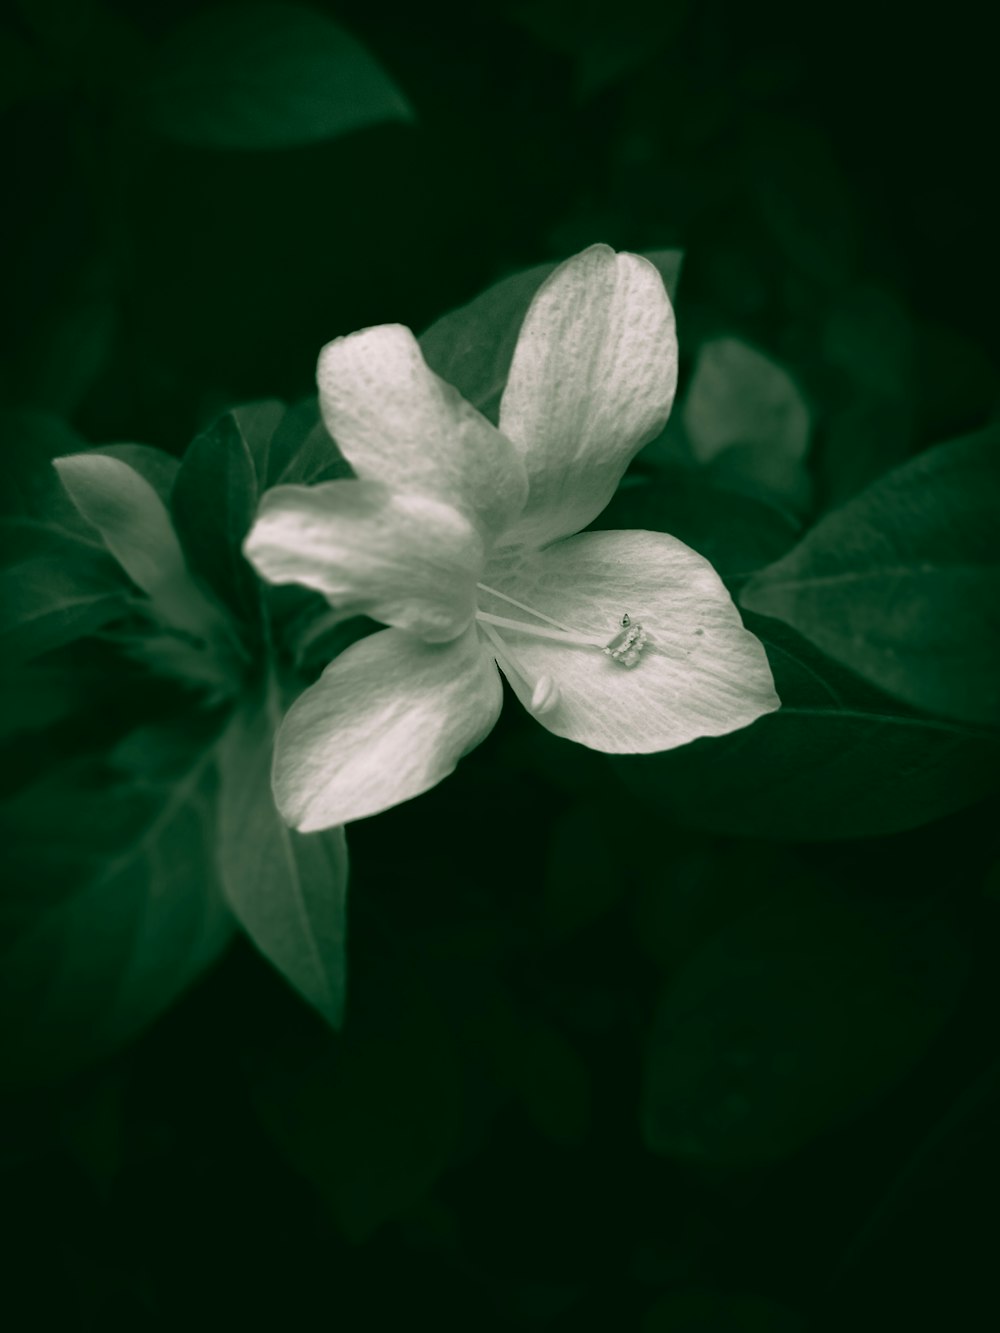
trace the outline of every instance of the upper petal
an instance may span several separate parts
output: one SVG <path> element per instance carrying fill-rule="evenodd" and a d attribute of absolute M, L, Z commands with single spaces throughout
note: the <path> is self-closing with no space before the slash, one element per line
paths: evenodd
<path fill-rule="evenodd" d="M 449 644 L 430 645 L 392 628 L 362 639 L 340 655 L 290 709 L 277 735 L 273 774 L 274 794 L 284 820 L 305 833 L 376 814 L 430 789 L 452 772 L 460 758 L 486 738 L 501 712 L 502 688 L 497 670 L 473 627 Z"/>
<path fill-rule="evenodd" d="M 662 533 L 606 531 L 582 534 L 523 557 L 519 565 L 499 562 L 486 570 L 483 581 L 566 625 L 609 640 L 618 632 L 623 613 L 644 627 L 649 638 L 637 665 L 626 669 L 595 648 L 536 638 L 504 628 L 501 635 L 530 682 L 548 675 L 558 693 L 555 703 L 537 717 L 549 730 L 606 753 L 646 753 L 667 750 L 703 736 L 716 736 L 741 728 L 780 706 L 763 646 L 744 626 L 727 591 L 710 563 L 676 539 Z M 510 683 L 527 708 L 531 705 L 531 690 L 514 676 Z M 502 614 L 500 603 L 484 608 Z"/>
<path fill-rule="evenodd" d="M 537 546 L 581 530 L 605 508 L 634 453 L 661 431 L 669 414 L 677 382 L 677 344 L 673 311 L 660 274 L 647 259 L 598 244 L 559 266 L 536 293 L 520 332 L 500 410 L 500 428 L 518 447 L 529 470 L 529 500 L 519 521 L 503 540 Z"/>
<path fill-rule="evenodd" d="M 317 372 L 320 402 L 326 425 L 359 476 L 438 498 L 473 518 L 492 536 L 510 524 L 523 507 L 528 492 L 525 467 L 513 445 L 452 387 L 429 370 L 413 332 L 400 325 L 382 325 L 333 340 L 321 350 Z"/>
<path fill-rule="evenodd" d="M 431 642 L 452 639 L 469 624 L 475 609 L 475 583 L 484 558 L 482 540 L 470 521 L 450 506 L 425 495 L 398 493 L 376 482 L 346 479 L 312 486 L 282 485 L 264 493 L 255 523 L 244 543 L 245 555 L 265 579 L 275 584 L 296 583 L 315 589 L 348 612 L 362 614 L 412 632 Z"/>

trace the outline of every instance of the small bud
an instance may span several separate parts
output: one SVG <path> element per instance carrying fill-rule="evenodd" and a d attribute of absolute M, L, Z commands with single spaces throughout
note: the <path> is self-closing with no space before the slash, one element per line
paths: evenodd
<path fill-rule="evenodd" d="M 531 701 L 531 712 L 540 715 L 550 712 L 559 702 L 560 696 L 558 687 L 550 675 L 542 675 L 538 680 L 534 688 Z"/>

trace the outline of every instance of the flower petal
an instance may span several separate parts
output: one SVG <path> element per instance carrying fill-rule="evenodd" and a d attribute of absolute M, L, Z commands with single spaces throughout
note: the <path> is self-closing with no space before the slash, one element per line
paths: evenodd
<path fill-rule="evenodd" d="M 671 408 L 677 381 L 677 342 L 672 308 L 659 272 L 647 259 L 597 244 L 559 266 L 541 287 L 530 305 L 519 336 L 501 405 L 500 427 L 520 451 L 527 465 L 530 487 L 526 510 L 503 541 L 537 546 L 581 530 L 605 508 L 633 455 L 662 430 Z"/>
<path fill-rule="evenodd" d="M 493 659 L 485 652 L 475 626 L 471 628 L 449 644 L 429 645 L 394 628 L 376 633 L 353 645 L 331 663 L 317 683 L 304 692 L 286 716 L 277 736 L 273 774 L 274 795 L 284 820 L 305 833 L 370 816 L 427 791 L 451 773 L 462 756 L 485 739 L 499 717 L 503 691 Z"/>
<path fill-rule="evenodd" d="M 484 582 L 574 629 L 610 640 L 618 633 L 623 613 L 644 627 L 649 639 L 635 667 L 622 667 L 598 649 L 532 637 L 506 628 L 499 632 L 526 681 L 512 676 L 510 684 L 526 707 L 531 707 L 531 683 L 548 676 L 558 695 L 549 690 L 544 712 L 535 710 L 540 722 L 555 733 L 607 753 L 647 753 L 670 749 L 700 737 L 726 734 L 779 707 L 764 648 L 743 625 L 728 592 L 709 563 L 678 540 L 662 533 L 602 531 L 582 534 L 523 557 L 518 567 L 499 560 L 485 570 Z M 504 615 L 501 603 L 481 594 L 482 609 Z"/>
<path fill-rule="evenodd" d="M 452 387 L 429 370 L 413 332 L 400 325 L 381 325 L 333 340 L 321 350 L 317 373 L 320 401 L 325 424 L 360 477 L 387 482 L 398 489 L 417 492 L 445 501 L 479 523 L 492 536 L 510 524 L 523 507 L 528 492 L 525 466 L 511 443 Z"/>
<path fill-rule="evenodd" d="M 297 583 L 317 590 L 350 614 L 365 614 L 433 642 L 453 639 L 470 623 L 475 607 L 475 583 L 483 562 L 482 540 L 470 521 L 448 505 L 424 495 L 401 494 L 373 481 L 343 480 L 312 486 L 279 486 L 265 493 L 243 551 L 264 579 L 276 584 Z"/>

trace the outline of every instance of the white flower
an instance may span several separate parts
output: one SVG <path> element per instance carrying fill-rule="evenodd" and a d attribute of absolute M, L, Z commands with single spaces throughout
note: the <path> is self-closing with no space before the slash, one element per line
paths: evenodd
<path fill-rule="evenodd" d="M 324 419 L 358 478 L 267 492 L 244 550 L 264 579 L 316 588 L 342 609 L 367 614 L 389 625 L 341 653 L 292 707 L 279 731 L 273 785 L 282 817 L 303 832 L 340 824 L 381 811 L 434 787 L 492 730 L 502 706 L 500 668 L 523 704 L 551 731 L 607 753 L 649 753 L 741 728 L 779 706 L 763 647 L 743 626 L 726 588 L 706 560 L 667 534 L 643 531 L 578 533 L 604 510 L 634 453 L 663 429 L 676 388 L 677 350 L 673 312 L 658 271 L 641 257 L 596 245 L 558 267 L 535 295 L 519 335 L 496 428 L 427 366 L 411 331 L 395 324 L 368 329 L 330 342 L 319 356 L 318 383 Z"/>

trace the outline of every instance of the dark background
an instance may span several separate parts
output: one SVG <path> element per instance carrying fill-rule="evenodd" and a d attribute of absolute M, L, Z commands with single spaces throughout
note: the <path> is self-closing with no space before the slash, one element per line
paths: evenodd
<path fill-rule="evenodd" d="M 13 1223 L 14 1328 L 390 1327 L 423 1320 L 443 1329 L 864 1330 L 985 1327 L 996 1314 L 995 1279 L 997 906 L 982 885 L 995 851 L 993 810 L 981 804 L 904 832 L 836 841 L 783 839 L 778 816 L 760 840 L 703 830 L 640 804 L 601 761 L 531 732 L 511 706 L 493 737 L 433 794 L 351 829 L 351 988 L 345 1036 L 334 1039 L 244 942 L 129 1048 L 65 1085 L 18 1103 L 10 1119 L 5 1208 Z M 979 6 L 952 5 L 926 18 L 876 5 L 610 4 L 317 4 L 361 38 L 413 105 L 415 122 L 371 127 L 326 144 L 268 152 L 198 150 L 161 141 L 130 112 L 144 60 L 198 3 L 17 4 L 5 20 L 3 405 L 53 411 L 91 441 L 142 441 L 177 453 L 221 407 L 254 398 L 308 394 L 319 345 L 337 333 L 392 320 L 420 329 L 503 274 L 604 241 L 620 249 L 685 248 L 678 312 L 683 377 L 705 331 L 735 331 L 783 360 L 816 410 L 813 470 L 821 502 L 836 500 L 910 454 L 982 424 L 996 404 L 995 61 Z M 671 1126 L 649 1129 L 649 1065 L 661 990 L 716 941 L 709 1002 L 697 990 Z M 830 313 L 862 288 L 851 381 L 828 364 Z M 844 418 L 863 400 L 875 445 L 838 453 Z M 902 379 L 887 391 L 878 353 L 893 336 L 908 349 Z M 724 1053 L 751 1065 L 746 1107 L 728 1097 Z M 774 904 L 782 929 L 760 926 L 760 905 Z M 873 1038 L 866 997 L 888 1018 Z"/>

